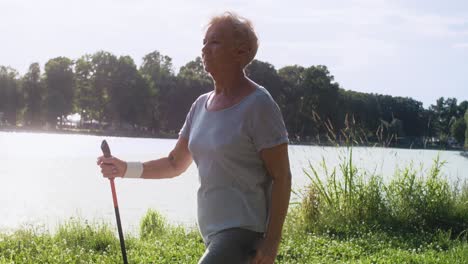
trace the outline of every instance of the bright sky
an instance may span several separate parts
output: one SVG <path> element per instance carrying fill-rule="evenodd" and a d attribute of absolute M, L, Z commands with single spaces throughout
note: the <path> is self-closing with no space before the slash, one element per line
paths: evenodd
<path fill-rule="evenodd" d="M 326 65 L 343 89 L 411 97 L 424 103 L 424 108 L 434 103 L 439 96 L 456 97 L 459 101 L 468 100 L 468 1 L 464 0 L 295 0 L 199 0 L 195 1 L 165 0 L 0 0 L 0 65 L 10 66 L 24 74 L 32 62 L 39 62 L 42 67 L 47 60 L 59 56 L 66 56 L 74 60 L 84 54 L 104 50 L 120 55 L 131 55 L 139 66 L 143 56 L 155 50 L 171 57 L 176 71 L 184 64 L 200 55 L 204 26 L 211 16 L 227 10 L 233 11 L 252 20 L 259 36 L 260 46 L 257 59 L 271 63 L 278 69 L 284 66 L 297 64 L 305 67 L 321 64 Z"/>

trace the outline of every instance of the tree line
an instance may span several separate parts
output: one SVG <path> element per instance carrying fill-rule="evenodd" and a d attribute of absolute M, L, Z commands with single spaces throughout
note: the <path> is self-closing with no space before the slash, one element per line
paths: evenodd
<path fill-rule="evenodd" d="M 53 58 L 46 62 L 42 71 L 39 63 L 32 63 L 27 73 L 22 76 L 13 68 L 0 65 L 0 123 L 34 129 L 63 127 L 66 123 L 66 116 L 77 112 L 82 116 L 80 128 L 104 128 L 114 130 L 126 129 L 147 133 L 154 136 L 175 135 L 180 128 L 191 105 L 198 96 L 213 89 L 212 80 L 205 71 L 200 56 L 182 66 L 176 74 L 170 57 L 155 51 L 144 56 L 141 66 L 137 66 L 130 56 L 117 56 L 107 51 L 99 51 L 93 54 L 86 54 L 75 60 L 64 57 Z M 428 108 L 424 109 L 422 103 L 411 98 L 351 91 L 343 89 L 324 65 L 306 67 L 294 65 L 278 69 L 266 62 L 255 60 L 246 69 L 247 75 L 268 90 L 281 108 L 291 139 L 299 141 L 320 141 L 332 136 L 339 140 L 351 126 L 369 143 L 388 138 L 392 144 L 409 144 L 423 147 L 427 142 L 444 146 L 452 141 L 462 143 L 468 139 L 468 101 L 458 103 L 456 98 L 440 98 Z"/>

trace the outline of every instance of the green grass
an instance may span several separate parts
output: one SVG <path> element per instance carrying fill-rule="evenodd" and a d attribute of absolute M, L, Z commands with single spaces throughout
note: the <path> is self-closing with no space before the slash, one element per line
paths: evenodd
<path fill-rule="evenodd" d="M 122 263 L 119 241 L 113 227 L 107 224 L 99 223 L 90 224 L 85 221 L 77 219 L 71 219 L 61 226 L 55 234 L 42 230 L 31 228 L 19 230 L 11 234 L 0 234 L 0 263 L 97 263 Z M 159 233 L 158 226 L 148 234 L 139 236 L 125 235 L 129 263 L 197 263 L 198 259 L 204 252 L 204 246 L 198 232 L 194 230 L 188 231 L 181 227 L 171 226 L 165 222 L 164 232 Z M 146 224 L 147 219 L 158 215 L 153 211 L 149 211 L 142 221 L 142 226 L 141 230 L 146 232 L 150 226 Z"/>
<path fill-rule="evenodd" d="M 465 235 L 454 240 L 448 231 L 405 233 L 377 231 L 356 232 L 352 234 L 336 235 L 330 232 L 321 234 L 306 232 L 300 218 L 296 216 L 300 211 L 296 208 L 291 210 L 285 228 L 277 263 L 463 263 L 468 263 L 468 243 Z M 72 219 L 66 223 L 54 234 L 41 230 L 28 229 L 20 230 L 8 235 L 0 235 L 0 263 L 121 263 L 121 254 L 118 240 L 111 226 L 103 224 L 89 224 L 82 220 Z M 127 254 L 130 263 L 196 263 L 204 250 L 204 246 L 197 231 L 187 231 L 180 227 L 172 226 L 165 222 L 163 232 L 153 232 L 144 238 L 141 233 L 139 236 L 126 235 Z M 153 218 L 158 213 L 151 211 L 144 218 Z M 147 232 L 149 226 L 145 224 L 143 219 L 141 230 Z M 160 225 L 150 225 L 159 229 Z"/>
<path fill-rule="evenodd" d="M 297 228 L 296 224 L 294 230 L 287 230 L 282 242 L 280 254 L 278 257 L 278 263 L 467 263 L 468 259 L 468 244 L 465 237 L 457 239 L 450 239 L 450 232 L 440 231 L 433 233 L 421 232 L 404 234 L 396 232 L 391 232 L 379 230 L 363 232 L 353 232 L 353 234 L 344 234 L 336 235 L 330 232 L 326 232 L 321 234 L 304 232 L 302 228 Z M 292 227 L 288 225 L 287 229 Z"/>

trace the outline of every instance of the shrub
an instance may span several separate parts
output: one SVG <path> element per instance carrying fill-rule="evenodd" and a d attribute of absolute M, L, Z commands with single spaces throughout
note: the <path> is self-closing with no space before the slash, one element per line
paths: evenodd
<path fill-rule="evenodd" d="M 324 160 L 319 164 L 320 171 L 310 163 L 309 170 L 303 170 L 311 181 L 311 183 L 304 195 L 302 203 L 302 217 L 310 224 L 309 226 L 317 231 L 322 231 L 347 232 L 350 227 L 354 228 L 364 222 L 370 224 L 379 224 L 385 221 L 387 214 L 386 206 L 382 190 L 382 178 L 373 174 L 369 176 L 359 170 L 353 165 L 352 156 L 352 148 L 347 148 L 348 157 L 341 162 L 338 171 L 335 167 L 330 171 Z M 321 180 L 319 171 L 324 173 L 324 180 Z"/>
<path fill-rule="evenodd" d="M 140 236 L 143 240 L 144 239 L 152 238 L 160 236 L 166 233 L 168 225 L 167 221 L 163 215 L 162 215 L 158 212 L 150 208 L 142 219 L 140 223 Z"/>
<path fill-rule="evenodd" d="M 442 228 L 446 228 L 446 222 L 452 218 L 451 214 L 453 211 L 454 200 L 453 194 L 447 180 L 440 175 L 441 167 L 445 164 L 437 157 L 427 177 L 417 175 L 417 171 L 413 169 L 412 165 L 402 170 L 397 170 L 394 178 L 390 183 L 386 190 L 389 203 L 389 207 L 394 225 L 407 228 L 424 228 L 429 229 Z"/>

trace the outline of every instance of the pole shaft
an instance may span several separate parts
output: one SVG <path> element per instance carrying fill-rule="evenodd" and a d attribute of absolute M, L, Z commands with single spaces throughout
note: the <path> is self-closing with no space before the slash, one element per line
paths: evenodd
<path fill-rule="evenodd" d="M 122 254 L 122 256 L 124 264 L 128 264 L 126 253 L 125 243 L 121 224 L 117 198 L 115 189 L 114 178 L 109 178 L 110 182 L 113 200 L 118 230 L 120 243 Z"/>
<path fill-rule="evenodd" d="M 118 230 L 119 235 L 119 239 L 122 253 L 122 256 L 124 264 L 128 264 L 125 246 L 124 238 L 120 219 L 120 215 L 119 211 L 117 198 L 114 181 L 114 178 L 109 178 L 110 182 L 115 212 Z M 101 149 L 104 155 L 104 157 L 108 158 L 111 157 L 111 153 L 110 149 L 106 140 L 103 140 L 101 144 Z"/>

